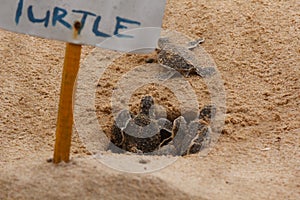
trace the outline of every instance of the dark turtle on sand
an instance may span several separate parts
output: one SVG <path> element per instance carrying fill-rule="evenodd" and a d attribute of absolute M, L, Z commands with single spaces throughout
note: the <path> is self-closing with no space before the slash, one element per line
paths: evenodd
<path fill-rule="evenodd" d="M 195 73 L 202 77 L 207 77 L 211 76 L 215 73 L 215 69 L 212 67 L 206 67 L 198 66 L 197 63 L 197 59 L 192 50 L 198 46 L 200 44 L 204 42 L 204 39 L 200 39 L 193 41 L 189 42 L 188 44 L 184 45 L 175 44 L 174 42 L 171 42 L 169 38 L 160 38 L 158 41 L 158 63 L 165 66 L 175 69 L 186 77 L 188 77 L 190 74 Z"/>
<path fill-rule="evenodd" d="M 200 112 L 197 118 L 187 122 L 185 117 L 181 116 L 175 119 L 173 123 L 165 118 L 156 119 L 151 109 L 154 104 L 153 98 L 150 96 L 146 96 L 142 98 L 140 105 L 140 112 L 136 115 L 133 114 L 126 110 L 121 111 L 116 118 L 112 127 L 112 134 L 111 141 L 118 149 L 121 153 L 120 149 L 136 153 L 163 155 L 171 154 L 172 155 L 185 155 L 197 153 L 209 144 L 210 138 L 210 131 L 209 124 L 216 111 L 214 106 L 205 106 Z M 113 152 L 115 148 L 110 147 Z"/>
<path fill-rule="evenodd" d="M 154 151 L 159 147 L 161 143 L 167 143 L 170 137 L 172 137 L 171 133 L 172 123 L 168 120 L 164 118 L 155 119 L 155 115 L 153 113 L 151 109 L 154 104 L 154 99 L 150 96 L 146 96 L 141 99 L 140 108 L 140 112 L 136 115 L 134 115 L 127 110 L 122 110 L 116 118 L 112 127 L 112 133 L 111 142 L 116 146 L 124 150 L 136 153 L 150 153 Z"/>
<path fill-rule="evenodd" d="M 183 116 L 180 116 L 174 120 L 173 124 L 172 135 L 174 137 L 172 141 L 166 145 L 161 147 L 158 151 L 158 154 L 163 155 L 169 154 L 174 155 L 185 155 L 194 154 L 200 152 L 204 148 L 209 146 L 211 134 L 210 124 L 211 120 L 215 115 L 216 109 L 213 105 L 209 105 L 202 108 L 200 112 L 198 117 L 188 122 L 186 120 Z"/>

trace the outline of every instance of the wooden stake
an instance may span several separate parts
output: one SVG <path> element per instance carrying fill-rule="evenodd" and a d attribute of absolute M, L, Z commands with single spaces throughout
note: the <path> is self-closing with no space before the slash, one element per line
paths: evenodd
<path fill-rule="evenodd" d="M 67 42 L 66 46 L 65 57 L 62 77 L 60 97 L 58 113 L 57 121 L 55 146 L 53 162 L 58 163 L 62 161 L 68 162 L 70 154 L 71 140 L 73 121 L 73 93 L 77 75 L 79 70 L 81 50 L 81 45 L 72 44 Z"/>

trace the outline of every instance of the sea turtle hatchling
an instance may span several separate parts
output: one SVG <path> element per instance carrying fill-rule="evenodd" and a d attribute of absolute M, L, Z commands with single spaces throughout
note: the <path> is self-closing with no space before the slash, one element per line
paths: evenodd
<path fill-rule="evenodd" d="M 200 76 L 203 77 L 207 77 L 212 76 L 215 72 L 215 68 L 213 67 L 208 67 L 198 66 L 197 63 L 197 59 L 195 55 L 192 50 L 198 46 L 200 44 L 204 42 L 204 39 L 199 39 L 190 42 L 185 45 L 180 45 L 173 42 L 167 37 L 163 38 L 159 38 L 158 43 L 158 63 L 164 66 L 166 66 L 175 69 L 186 77 L 187 77 L 192 73 L 196 73 Z"/>
<path fill-rule="evenodd" d="M 110 145 L 109 149 L 115 152 L 123 152 L 127 151 L 137 153 L 161 155 L 165 155 L 169 154 L 174 155 L 185 155 L 197 153 L 209 143 L 210 132 L 209 123 L 215 112 L 215 107 L 211 106 L 205 106 L 200 112 L 198 117 L 191 121 L 187 122 L 183 115 L 176 118 L 172 124 L 168 119 L 164 118 L 155 119 L 155 117 L 151 112 L 151 108 L 154 104 L 153 98 L 150 96 L 146 96 L 142 98 L 140 105 L 140 112 L 136 115 L 134 115 L 127 110 L 122 110 L 116 118 L 112 127 L 112 132 L 111 143 L 119 148 L 113 148 L 114 146 Z"/>
<path fill-rule="evenodd" d="M 155 117 L 151 109 L 154 104 L 154 99 L 150 96 L 146 96 L 141 99 L 140 107 L 140 111 L 136 116 L 127 110 L 122 110 L 117 116 L 112 127 L 112 133 L 111 142 L 116 146 L 123 150 L 135 153 L 150 153 L 154 151 L 159 147 L 161 143 L 166 143 L 170 140 L 171 134 L 172 123 L 168 120 L 164 118 L 155 119 Z M 112 149 L 117 149 L 115 148 L 109 147 Z"/>
<path fill-rule="evenodd" d="M 166 145 L 161 147 L 158 151 L 158 155 L 165 155 L 169 154 L 174 155 L 179 155 L 186 156 L 184 155 L 194 154 L 199 152 L 210 144 L 211 134 L 211 130 L 210 126 L 211 120 L 216 114 L 216 106 L 208 105 L 201 109 L 198 117 L 188 122 L 186 120 L 183 116 L 180 116 L 174 120 L 172 132 L 174 137 L 171 142 Z"/>

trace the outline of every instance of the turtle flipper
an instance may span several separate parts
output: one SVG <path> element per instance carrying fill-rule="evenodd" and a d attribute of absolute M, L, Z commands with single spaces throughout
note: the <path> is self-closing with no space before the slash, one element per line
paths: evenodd
<path fill-rule="evenodd" d="M 174 120 L 173 125 L 173 129 L 172 131 L 174 135 L 173 143 L 176 149 L 177 153 L 177 155 L 181 155 L 184 153 L 185 145 L 189 139 L 187 137 L 187 133 L 186 135 L 188 128 L 187 123 L 184 117 L 182 116 L 180 116 Z"/>
<path fill-rule="evenodd" d="M 159 125 L 161 141 L 158 148 L 162 148 L 160 147 L 167 145 L 174 137 L 174 135 L 172 131 L 172 122 L 165 118 L 162 118 L 158 119 L 158 125 Z"/>
<path fill-rule="evenodd" d="M 157 75 L 158 80 L 163 81 L 165 81 L 173 77 L 174 77 L 174 76 L 179 74 L 177 71 L 172 68 L 165 65 L 161 64 L 161 66 L 168 69 L 168 71 L 158 75 L 158 77 Z"/>
<path fill-rule="evenodd" d="M 190 137 L 194 137 L 189 141 L 189 145 L 186 149 L 186 151 L 182 154 L 185 155 L 194 154 L 198 153 L 204 148 L 208 146 L 210 142 L 210 138 L 211 132 L 209 127 L 205 124 L 197 121 L 193 121 L 189 126 L 189 133 Z"/>
<path fill-rule="evenodd" d="M 200 44 L 201 44 L 206 40 L 203 38 L 199 38 L 199 39 L 188 42 L 187 47 L 189 50 L 193 50 L 195 48 Z"/>
<path fill-rule="evenodd" d="M 113 124 L 119 128 L 119 129 L 123 130 L 127 125 L 130 119 L 131 121 L 132 117 L 132 113 L 131 113 L 127 110 L 123 109 L 125 110 L 121 110 L 118 114 L 115 120 L 115 124 Z"/>
<path fill-rule="evenodd" d="M 132 114 L 127 110 L 123 110 L 121 111 L 120 111 L 115 120 L 111 130 L 112 134 L 111 138 L 111 142 L 118 147 L 121 147 L 124 142 L 124 133 L 123 131 L 127 126 L 130 120 L 132 120 Z"/>
<path fill-rule="evenodd" d="M 196 68 L 195 70 L 198 75 L 203 78 L 206 78 L 211 77 L 216 73 L 216 69 L 213 67 L 194 67 Z"/>

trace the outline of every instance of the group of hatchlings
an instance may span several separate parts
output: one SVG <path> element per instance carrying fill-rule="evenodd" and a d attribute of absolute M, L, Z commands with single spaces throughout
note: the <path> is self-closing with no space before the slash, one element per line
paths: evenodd
<path fill-rule="evenodd" d="M 211 105 L 204 106 L 194 119 L 188 118 L 181 116 L 177 117 L 173 122 L 165 118 L 156 117 L 153 111 L 154 103 L 153 97 L 148 95 L 142 98 L 140 104 L 140 111 L 135 115 L 131 112 L 127 110 L 123 110 L 119 112 L 114 121 L 111 132 L 111 142 L 108 148 L 113 152 L 121 153 L 130 152 L 139 154 L 160 155 L 167 155 L 182 156 L 197 153 L 209 145 L 211 133 L 210 123 L 216 112 L 215 106 Z M 160 38 L 158 42 L 158 63 L 165 67 L 174 69 L 187 77 L 192 73 L 196 73 L 201 77 L 205 77 L 212 76 L 215 72 L 214 67 L 200 67 L 195 65 L 190 58 L 193 57 L 191 50 L 204 41 L 203 39 L 189 42 L 186 46 L 181 46 L 171 43 L 168 38 Z"/>

